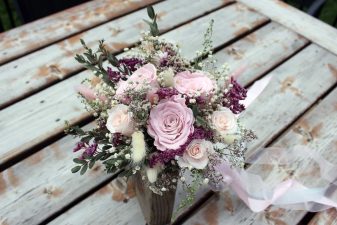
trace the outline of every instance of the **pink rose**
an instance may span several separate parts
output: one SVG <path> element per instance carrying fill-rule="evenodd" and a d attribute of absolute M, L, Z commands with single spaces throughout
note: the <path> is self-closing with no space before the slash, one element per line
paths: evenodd
<path fill-rule="evenodd" d="M 149 63 L 145 65 L 136 70 L 126 81 L 121 80 L 118 85 L 118 87 L 116 91 L 116 96 L 123 101 L 125 93 L 128 89 L 140 90 L 145 85 L 149 85 L 150 87 L 150 91 L 153 92 L 160 87 L 158 82 L 157 79 L 157 74 L 156 76 L 157 71 L 154 65 L 150 63 Z"/>
<path fill-rule="evenodd" d="M 230 109 L 223 107 L 218 111 L 214 111 L 212 115 L 211 116 L 211 123 L 216 132 L 222 136 L 228 135 L 229 134 L 233 134 L 237 132 L 238 128 L 237 119 Z"/>
<path fill-rule="evenodd" d="M 204 73 L 200 71 L 199 71 L 192 73 L 188 71 L 184 71 L 179 73 L 174 77 L 174 86 L 180 93 L 185 94 L 190 97 L 193 97 L 201 95 L 205 96 L 206 95 L 210 93 L 214 90 L 214 84 L 212 80 Z"/>
<path fill-rule="evenodd" d="M 120 133 L 127 136 L 131 136 L 135 129 L 135 124 L 132 118 L 132 116 L 131 112 L 128 112 L 128 106 L 121 104 L 115 106 L 110 110 L 108 112 L 108 117 L 106 125 L 107 129 L 112 133 Z"/>
<path fill-rule="evenodd" d="M 188 145 L 182 157 L 179 157 L 177 160 L 178 165 L 181 167 L 189 167 L 199 169 L 204 169 L 207 165 L 209 161 L 208 155 L 214 152 L 213 148 L 213 144 L 209 141 L 208 141 L 201 139 L 195 139 Z"/>
<path fill-rule="evenodd" d="M 154 144 L 159 151 L 164 151 L 168 149 L 177 149 L 187 141 L 188 137 L 194 130 L 193 123 L 194 123 L 194 119 L 192 110 L 185 105 L 185 99 L 180 96 L 173 96 L 169 99 L 165 99 L 160 101 L 150 112 L 149 121 L 147 129 L 149 135 L 155 139 Z"/>

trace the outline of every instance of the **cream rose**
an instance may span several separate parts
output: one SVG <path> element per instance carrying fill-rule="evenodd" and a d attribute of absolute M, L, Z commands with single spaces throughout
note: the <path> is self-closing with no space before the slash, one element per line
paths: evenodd
<path fill-rule="evenodd" d="M 108 117 L 106 125 L 107 129 L 112 133 L 120 133 L 127 136 L 131 136 L 134 131 L 135 127 L 135 124 L 132 118 L 132 116 L 130 112 L 128 112 L 128 106 L 122 104 L 118 104 L 108 111 Z"/>
<path fill-rule="evenodd" d="M 211 116 L 211 123 L 216 132 L 222 136 L 229 134 L 233 134 L 237 132 L 238 128 L 237 120 L 236 116 L 232 113 L 230 109 L 223 107 L 219 109 L 221 110 L 216 111 L 215 110 Z"/>
<path fill-rule="evenodd" d="M 213 144 L 209 141 L 208 141 L 201 139 L 195 139 L 188 145 L 182 157 L 177 158 L 177 162 L 180 167 L 186 167 L 200 169 L 204 169 L 207 165 L 209 161 L 209 160 L 208 156 L 214 151 L 213 148 Z"/>

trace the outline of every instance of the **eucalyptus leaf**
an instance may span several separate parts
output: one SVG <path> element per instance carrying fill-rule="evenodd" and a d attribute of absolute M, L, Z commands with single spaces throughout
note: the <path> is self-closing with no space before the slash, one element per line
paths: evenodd
<path fill-rule="evenodd" d="M 71 171 L 73 173 L 77 173 L 81 168 L 81 166 L 76 166 L 72 168 Z"/>
<path fill-rule="evenodd" d="M 152 6 L 148 6 L 147 9 L 148 16 L 152 19 L 156 18 L 155 17 L 155 12 Z"/>
<path fill-rule="evenodd" d="M 84 173 L 86 172 L 88 168 L 88 164 L 84 164 L 80 172 L 80 175 L 86 174 Z"/>
<path fill-rule="evenodd" d="M 92 169 L 95 164 L 95 160 L 91 160 L 89 164 L 89 169 Z"/>
<path fill-rule="evenodd" d="M 82 159 L 76 158 L 75 159 L 74 157 L 73 162 L 78 164 L 82 164 L 86 163 L 86 161 Z"/>

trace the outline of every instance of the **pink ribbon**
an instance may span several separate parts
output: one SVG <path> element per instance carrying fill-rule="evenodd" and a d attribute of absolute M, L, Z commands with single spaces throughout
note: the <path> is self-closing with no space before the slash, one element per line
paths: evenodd
<path fill-rule="evenodd" d="M 327 209 L 333 207 L 337 207 L 337 194 L 333 193 L 337 186 L 337 165 L 334 165 L 323 158 L 320 154 L 315 152 L 304 146 L 296 146 L 290 149 L 274 148 L 269 148 L 261 149 L 258 153 L 258 157 L 247 162 L 252 164 L 255 167 L 259 167 L 259 171 L 263 171 L 265 177 L 266 170 L 262 166 L 269 165 L 273 168 L 268 175 L 273 176 L 272 182 L 263 179 L 261 175 L 242 169 L 235 169 L 230 167 L 229 163 L 225 160 L 215 168 L 221 173 L 224 178 L 224 182 L 230 186 L 252 211 L 259 212 L 264 210 L 271 205 L 275 205 L 282 208 L 304 210 L 315 212 Z M 315 174 L 311 175 L 311 181 L 315 183 L 315 187 L 308 187 L 301 182 L 301 177 L 295 178 L 301 167 L 304 169 L 308 162 L 313 163 L 319 166 L 320 174 L 315 177 Z M 284 176 L 277 177 L 277 173 L 271 171 L 281 171 L 293 171 L 291 177 L 284 180 Z"/>
<path fill-rule="evenodd" d="M 305 146 L 294 146 L 296 147 L 286 149 L 278 148 L 269 148 L 261 149 L 254 155 L 249 158 L 246 162 L 252 165 L 252 169 L 248 170 L 231 168 L 229 163 L 224 159 L 216 168 L 223 177 L 223 182 L 230 186 L 252 211 L 259 212 L 264 210 L 271 205 L 275 205 L 282 208 L 301 210 L 305 210 L 315 212 L 324 210 L 333 207 L 337 208 L 337 192 L 335 193 L 337 186 L 337 166 L 324 159 L 321 155 Z M 272 77 L 269 75 L 257 81 L 249 88 L 247 98 L 242 103 L 247 107 L 260 95 L 271 80 Z M 315 164 L 319 167 L 320 173 L 316 176 L 312 173 L 310 180 L 315 182 L 315 187 L 309 187 L 304 184 L 306 180 L 300 181 L 305 177 L 300 174 L 300 168 L 308 168 L 308 161 Z M 282 171 L 286 174 L 289 173 L 290 178 L 286 178 L 271 172 L 269 175 L 273 178 L 271 182 L 262 178 L 266 176 L 266 168 L 262 165 L 271 167 L 277 170 Z M 251 172 L 259 166 L 258 174 Z M 262 177 L 261 170 L 264 176 Z"/>

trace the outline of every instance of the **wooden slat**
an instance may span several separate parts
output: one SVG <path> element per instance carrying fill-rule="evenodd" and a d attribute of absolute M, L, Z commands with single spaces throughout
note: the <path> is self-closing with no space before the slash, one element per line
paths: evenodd
<path fill-rule="evenodd" d="M 302 117 L 299 121 L 294 124 L 280 140 L 275 143 L 275 146 L 290 147 L 301 143 L 318 150 L 325 158 L 334 163 L 337 163 L 336 154 L 336 137 L 332 134 L 337 131 L 337 116 L 336 112 L 337 98 L 337 89 L 336 89 L 319 104 Z M 269 224 L 280 224 L 284 225 L 297 224 L 306 213 L 305 211 L 298 211 L 281 209 L 276 207 L 269 208 L 266 212 L 256 213 L 251 212 L 237 197 L 233 192 L 225 192 L 227 193 L 219 198 L 214 198 L 194 217 L 185 224 L 197 224 L 194 222 L 198 221 L 202 224 L 210 224 L 204 222 L 212 215 L 211 209 L 216 212 L 223 207 L 230 205 L 230 211 L 225 212 L 214 215 L 215 224 L 245 224 L 247 223 L 256 225 Z M 325 217 L 326 214 L 333 216 L 337 212 L 333 209 L 322 213 L 322 216 L 314 218 L 311 225 L 326 224 L 334 224 L 334 217 Z M 301 177 L 305 176 L 310 185 L 315 184 L 315 180 L 310 180 L 312 179 L 310 174 L 315 172 L 316 168 L 312 163 L 305 167 L 300 169 Z M 309 133 L 315 134 L 309 143 L 307 140 Z M 280 175 L 276 172 L 270 175 L 271 179 L 276 175 Z M 258 172 L 263 175 L 263 170 Z M 303 129 L 301 133 L 297 132 L 301 129 Z M 318 223 L 320 218 L 322 223 Z"/>
<path fill-rule="evenodd" d="M 307 14 L 287 4 L 280 0 L 261 0 L 257 1 L 245 0 L 238 0 L 238 1 L 259 12 L 277 22 L 302 35 L 313 42 L 328 50 L 337 55 L 337 47 L 336 43 L 337 37 L 337 29 Z"/>
<path fill-rule="evenodd" d="M 271 69 L 302 48 L 309 42 L 307 40 L 279 24 L 272 22 L 270 24 L 249 35 L 229 46 L 217 52 L 216 57 L 218 60 L 218 66 L 222 66 L 220 64 L 227 63 L 233 70 L 244 67 L 245 69 L 238 79 L 241 84 L 249 84 L 267 71 Z"/>
<path fill-rule="evenodd" d="M 330 209 L 325 211 L 317 213 L 314 217 L 310 222 L 308 225 L 337 225 L 337 210 L 335 209 Z"/>
<path fill-rule="evenodd" d="M 273 72 L 275 78 L 263 94 L 258 102 L 253 104 L 247 111 L 245 117 L 242 118 L 244 124 L 248 127 L 254 129 L 261 138 L 255 143 L 255 147 L 263 145 L 264 142 L 272 140 L 273 137 L 285 128 L 320 96 L 326 90 L 332 85 L 336 84 L 336 78 L 332 75 L 327 67 L 322 72 L 322 77 L 319 79 L 326 79 L 318 84 L 316 79 L 312 79 L 314 75 L 307 75 L 307 71 L 302 70 L 293 76 L 297 78 L 288 86 L 289 70 L 293 68 L 292 66 L 302 61 L 306 62 L 310 59 L 319 61 L 310 68 L 314 72 L 321 66 L 321 62 L 328 63 L 336 63 L 335 59 L 337 58 L 319 47 L 312 45 Z M 105 209 L 103 212 L 98 212 L 98 209 L 93 208 L 94 213 L 98 213 L 100 219 L 100 223 L 107 223 L 109 218 L 102 222 L 101 215 L 110 213 L 111 210 L 117 215 L 113 218 L 132 224 L 137 224 L 137 222 L 142 221 L 142 217 L 137 210 L 138 206 L 136 201 L 128 202 L 128 209 L 133 212 L 132 217 L 125 217 L 124 213 L 118 210 L 119 204 L 110 199 L 102 202 L 99 197 L 95 194 L 73 208 L 67 213 L 57 218 L 52 224 L 56 224 L 61 223 L 70 224 L 79 219 L 85 224 L 86 219 L 90 220 L 90 224 L 96 224 L 89 214 L 87 218 L 82 218 L 84 212 L 89 204 Z M 229 191 L 225 193 L 225 200 L 230 203 L 226 203 L 220 207 L 207 207 L 206 213 L 196 217 L 190 224 L 225 224 L 225 221 L 217 223 L 219 217 L 223 215 L 225 211 L 232 213 L 234 205 L 231 202 L 232 197 Z M 308 97 L 304 100 L 293 92 L 294 88 L 298 88 L 302 94 Z M 316 83 L 321 88 L 317 92 L 307 88 Z M 241 222 L 246 221 L 253 222 L 243 217 L 243 220 L 234 222 L 226 222 L 226 224 L 242 224 Z M 183 191 L 180 185 L 178 188 L 177 199 L 181 199 Z M 236 219 L 241 217 L 240 211 L 235 211 Z M 307 84 L 300 84 L 307 79 L 312 80 Z M 289 89 L 283 90 L 284 83 Z M 109 185 L 102 189 L 103 190 L 109 189 Z M 285 113 L 283 107 L 289 108 Z M 286 102 L 283 106 L 278 102 Z M 226 212 L 224 220 L 229 216 Z M 107 192 L 106 196 L 111 195 L 111 192 Z M 112 209 L 107 209 L 108 204 Z M 274 49 L 271 44 L 270 49 Z M 221 199 L 221 203 L 226 202 Z M 292 107 L 293 104 L 298 107 Z M 242 80 L 248 80 L 247 78 Z"/>
<path fill-rule="evenodd" d="M 74 175 L 70 173 L 63 173 L 63 179 L 68 181 L 62 185 L 62 189 L 66 189 L 68 192 L 61 195 L 55 200 L 46 202 L 45 196 L 40 194 L 42 188 L 57 186 L 59 181 L 59 175 L 53 169 L 49 169 L 49 165 L 53 165 L 54 168 L 69 168 L 71 156 L 70 150 L 74 144 L 74 140 L 67 143 L 68 139 L 64 139 L 47 148 L 43 149 L 39 152 L 10 168 L 10 170 L 14 170 L 14 174 L 18 174 L 16 177 L 19 180 L 26 180 L 25 174 L 36 174 L 41 177 L 40 180 L 49 179 L 43 186 L 39 186 L 39 183 L 32 182 L 37 178 L 34 176 L 30 177 L 31 182 L 24 182 L 14 188 L 10 183 L 6 182 L 7 189 L 1 194 L 0 211 L 0 217 L 6 218 L 9 222 L 14 219 L 10 217 L 5 217 L 7 210 L 11 211 L 13 208 L 17 208 L 21 201 L 25 203 L 25 207 L 30 208 L 36 205 L 35 216 L 30 213 L 23 214 L 22 220 L 37 221 L 42 219 L 49 214 L 44 211 L 44 208 L 38 207 L 44 205 L 52 213 L 86 191 L 83 184 L 84 180 L 79 180 L 75 179 L 73 184 L 72 179 Z M 246 47 L 245 54 L 249 55 L 253 64 L 259 60 L 258 56 L 262 54 L 269 63 L 261 65 L 259 68 L 251 69 L 251 73 L 244 73 L 240 79 L 245 84 L 254 77 L 258 77 L 263 73 L 273 67 L 278 61 L 291 54 L 307 42 L 302 38 L 290 31 L 277 24 L 271 23 L 236 43 L 236 46 Z M 62 145 L 62 149 L 68 154 L 60 160 L 58 157 L 51 157 L 45 158 L 39 156 L 53 154 L 48 150 L 52 149 L 55 144 L 57 146 Z M 235 60 L 230 58 L 236 57 L 231 54 L 225 57 L 226 50 L 222 50 L 215 55 L 220 61 L 227 60 L 231 62 Z M 97 184 L 101 179 L 94 176 L 85 177 L 85 182 L 90 182 L 91 185 Z M 42 158 L 32 167 L 27 167 L 27 162 L 35 158 Z M 30 194 L 20 197 L 22 187 L 25 190 L 32 190 Z M 198 195 L 202 197 L 206 190 L 202 190 Z M 106 192 L 104 196 L 110 196 L 111 192 Z M 246 42 L 255 38 L 256 42 Z M 176 197 L 180 198 L 181 193 L 178 193 Z M 105 189 L 110 190 L 112 186 L 109 186 Z M 9 174 L 8 169 L 3 174 Z M 71 190 L 77 190 L 75 195 Z M 34 201 L 31 201 L 31 196 L 34 196 Z M 4 205 L 7 209 L 1 210 Z M 70 198 L 66 193 L 71 193 Z M 196 47 L 192 41 L 190 44 Z M 261 50 L 259 46 L 265 46 Z M 282 46 L 288 46 L 285 50 Z M 238 62 L 234 66 L 240 66 Z M 107 197 L 108 203 L 111 197 Z M 135 214 L 141 212 L 136 210 Z M 34 172 L 39 169 L 38 173 Z M 94 210 L 92 213 L 97 214 Z M 232 48 L 232 45 L 227 48 Z M 260 50 L 255 50 L 256 47 Z M 23 174 L 22 178 L 20 174 Z"/>
<path fill-rule="evenodd" d="M 93 188 L 99 183 L 112 177 L 112 174 L 106 175 L 99 165 L 84 176 L 78 174 L 74 175 L 70 171 L 74 165 L 70 160 L 76 156 L 72 151 L 77 140 L 67 136 L 52 144 L 23 161 L 0 173 L 0 224 L 38 224 L 56 212 L 64 207 L 79 196 Z"/>
<path fill-rule="evenodd" d="M 279 124 L 273 126 L 285 126 L 290 123 L 293 118 L 297 118 L 293 111 L 297 111 L 298 115 L 315 101 L 323 93 L 337 82 L 336 72 L 330 68 L 337 68 L 337 57 L 315 45 L 311 45 L 293 58 L 272 72 L 277 81 L 272 82 L 260 98 L 247 111 L 241 121 L 249 127 L 253 118 L 257 126 L 253 127 L 261 139 L 261 129 L 263 134 L 261 143 L 254 143 L 250 151 L 250 153 L 259 146 L 273 139 L 276 133 L 270 124 Z M 276 223 L 283 224 L 296 224 L 304 215 L 305 211 L 293 211 L 280 209 L 272 206 L 268 211 L 260 213 L 254 213 L 248 209 L 238 197 L 231 192 L 227 192 L 220 199 L 214 198 L 209 202 L 194 216 L 188 220 L 187 224 L 210 224 L 209 218 L 213 217 L 214 224 L 235 224 L 246 223 L 259 225 L 264 224 Z M 335 139 L 334 134 L 337 127 L 337 116 L 336 112 L 337 88 L 329 96 L 294 125 L 276 142 L 275 146 L 289 147 L 299 144 L 305 144 L 323 152 L 330 151 L 330 156 L 334 155 L 335 148 L 328 147 Z M 215 213 L 225 206 L 231 209 L 220 213 Z M 276 172 L 269 176 L 271 180 L 277 174 Z M 258 173 L 263 174 L 266 169 L 258 170 Z M 312 140 L 308 142 L 308 134 L 312 136 Z M 281 112 L 281 117 L 274 115 Z"/>
<path fill-rule="evenodd" d="M 129 0 L 125 1 L 121 0 L 103 0 L 99 1 L 91 1 L 49 16 L 0 34 L 0 65 L 12 59 L 26 54 L 37 49 L 64 38 L 110 20 L 114 18 L 148 5 L 158 2 L 158 0 Z"/>
<path fill-rule="evenodd" d="M 142 19 L 147 17 L 146 8 L 112 21 L 64 40 L 6 64 L 0 67 L 0 108 L 8 104 L 69 76 L 83 68 L 74 58 L 75 54 L 83 51 L 80 41 L 81 38 L 87 42 L 88 46 L 97 48 L 98 40 L 104 39 L 111 51 L 116 52 L 123 50 L 123 48 L 128 47 L 138 41 L 140 37 L 140 31 L 149 29 Z M 212 5 L 204 1 L 198 1 L 188 0 L 184 1 L 174 0 L 159 3 L 154 7 L 159 16 L 158 25 L 162 32 L 166 31 L 182 23 L 186 22 L 207 12 L 228 4 L 231 0 L 221 1 L 223 0 L 215 0 Z M 188 11 L 184 10 L 188 7 Z"/>
<path fill-rule="evenodd" d="M 77 76 L 72 77 L 13 105 L 5 109 L 0 112 L 0 135 L 2 138 L 0 141 L 0 165 L 10 159 L 54 135 L 63 131 L 63 120 L 69 120 L 71 124 L 77 122 L 89 116 L 84 111 L 83 107 L 77 98 L 72 87 L 78 84 L 84 78 L 88 76 L 89 72 L 85 71 Z M 202 24 L 207 24 L 211 18 L 218 20 L 222 19 L 228 23 L 227 26 L 216 22 L 213 33 L 222 32 L 221 40 L 213 41 L 219 45 L 237 36 L 244 26 L 247 31 L 247 27 L 252 29 L 266 19 L 255 13 L 251 12 L 244 7 L 238 9 L 237 5 L 232 5 L 201 18 L 192 23 L 186 25 L 167 34 L 175 36 L 177 41 L 184 40 L 186 36 L 180 36 L 193 27 L 192 31 L 200 33 L 204 31 Z M 238 26 L 230 26 L 241 18 L 243 12 L 251 15 L 246 17 L 246 22 L 240 22 Z M 188 46 L 197 46 L 199 39 L 192 39 Z"/>

